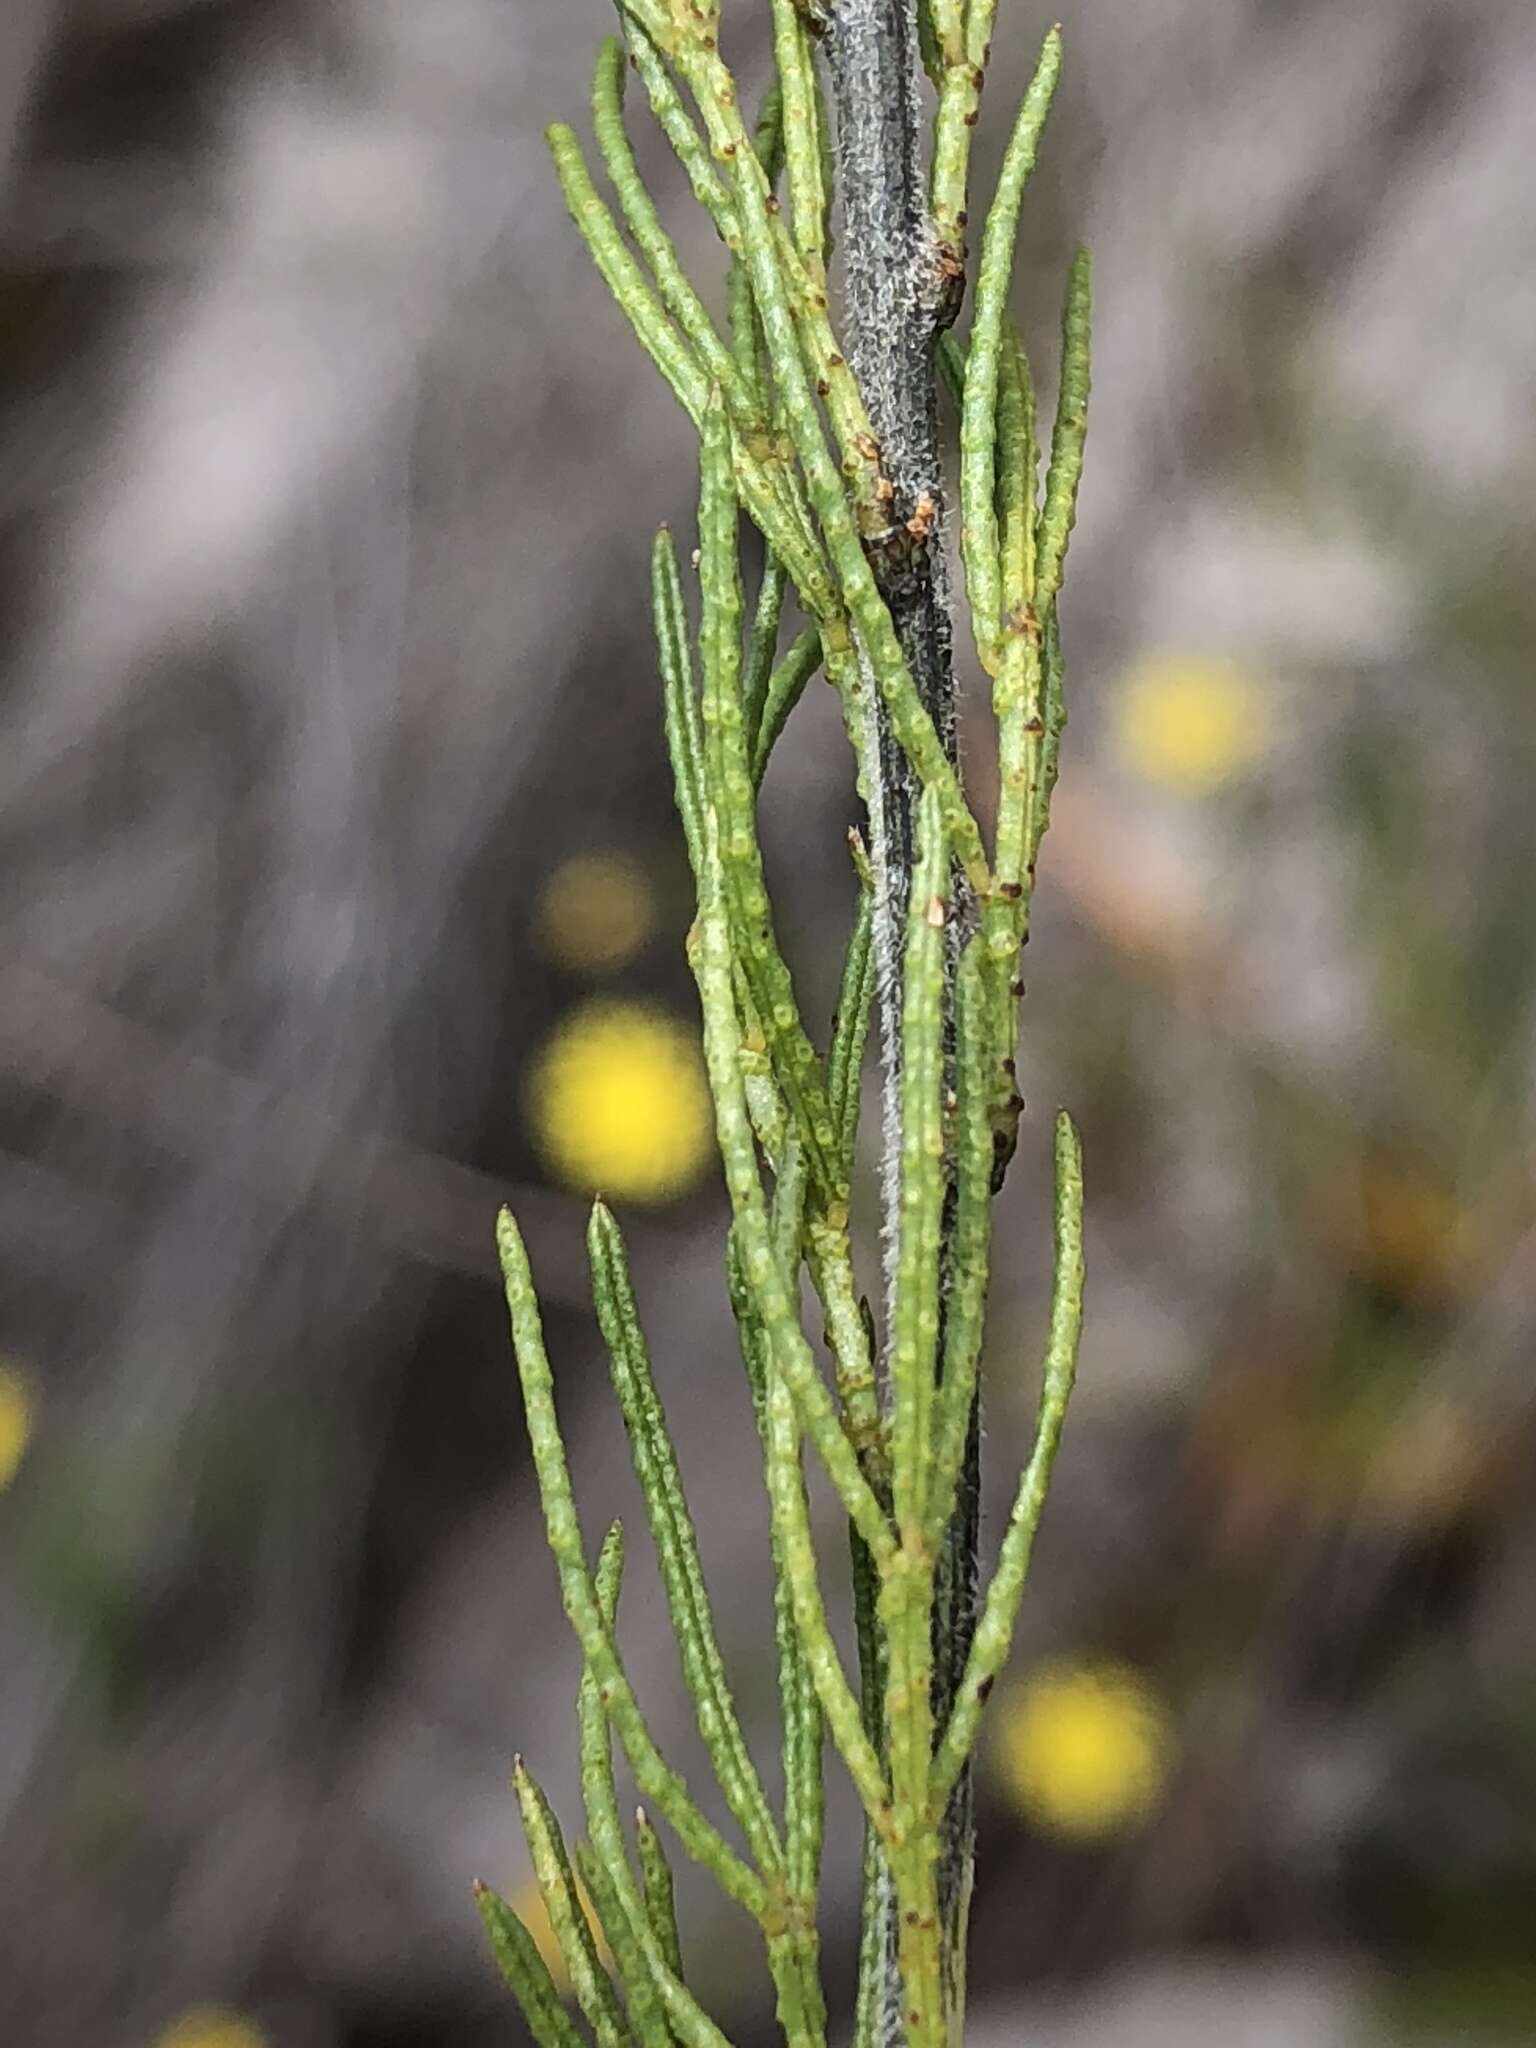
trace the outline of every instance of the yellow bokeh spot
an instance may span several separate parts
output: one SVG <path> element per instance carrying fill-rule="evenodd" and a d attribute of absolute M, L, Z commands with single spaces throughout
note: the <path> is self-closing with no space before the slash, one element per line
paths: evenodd
<path fill-rule="evenodd" d="M 33 1430 L 35 1402 L 31 1389 L 21 1374 L 8 1364 L 0 1363 L 0 1492 L 7 1487 L 18 1471 Z"/>
<path fill-rule="evenodd" d="M 613 972 L 634 957 L 655 930 L 657 915 L 654 891 L 646 874 L 634 861 L 614 853 L 586 853 L 566 860 L 549 875 L 541 889 L 534 926 L 541 946 L 559 964 L 577 973 Z"/>
<path fill-rule="evenodd" d="M 1127 674 L 1121 686 L 1117 712 L 1119 749 L 1125 762 L 1138 775 L 1186 794 L 1204 794 L 1247 769 L 1262 752 L 1268 739 L 1264 698 L 1248 672 L 1224 658 L 1170 653 L 1149 658 Z"/>
<path fill-rule="evenodd" d="M 536 1879 L 530 1876 L 509 1902 L 531 1936 L 557 1990 L 565 1997 L 572 1991 L 570 1973 Z M 612 1959 L 585 1886 L 577 1879 L 576 1884 L 577 1898 L 594 1938 L 599 1958 L 606 1966 Z"/>
<path fill-rule="evenodd" d="M 710 1150 L 712 1110 L 697 1040 L 665 1012 L 634 1002 L 590 1001 L 566 1016 L 533 1065 L 529 1094 L 532 1128 L 552 1173 L 576 1189 L 642 1202 L 659 1202 L 682 1193 L 696 1178 Z"/>
<path fill-rule="evenodd" d="M 1054 1834 L 1081 1839 L 1101 1838 L 1136 1823 L 1154 1809 L 1171 1762 L 1172 1744 L 1166 1711 L 1146 1683 L 1128 1667 L 1112 1663 L 1047 1665 L 1004 1702 L 998 1725 L 997 1761 L 1004 1788 L 1016 1806 L 1035 1825 Z"/>
<path fill-rule="evenodd" d="M 251 2021 L 230 2010 L 208 2007 L 186 2013 L 156 2039 L 155 2048 L 271 2048 L 266 2034 Z"/>

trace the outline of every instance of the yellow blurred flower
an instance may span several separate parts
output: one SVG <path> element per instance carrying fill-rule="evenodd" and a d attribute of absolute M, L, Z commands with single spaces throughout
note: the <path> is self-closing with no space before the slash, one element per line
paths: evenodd
<path fill-rule="evenodd" d="M 268 2036 L 252 2022 L 228 2009 L 208 2007 L 188 2012 L 157 2038 L 154 2048 L 269 2048 Z"/>
<path fill-rule="evenodd" d="M 1204 794 L 1248 768 L 1263 750 L 1268 735 L 1263 696 L 1248 673 L 1228 659 L 1171 652 L 1151 657 L 1132 669 L 1121 684 L 1117 714 L 1119 750 L 1126 763 L 1138 775 L 1186 794 Z"/>
<path fill-rule="evenodd" d="M 638 864 L 623 855 L 599 852 L 579 855 L 565 861 L 549 875 L 540 892 L 534 927 L 542 948 L 561 965 L 578 973 L 605 973 L 621 967 L 638 952 L 656 927 L 656 901 L 649 879 Z"/>
<path fill-rule="evenodd" d="M 666 1013 L 641 1003 L 591 1000 L 561 1021 L 534 1065 L 528 1094 L 534 1137 L 553 1173 L 576 1189 L 643 1202 L 659 1202 L 680 1194 L 695 1180 L 710 1150 L 712 1110 L 697 1039 Z"/>
<path fill-rule="evenodd" d="M 1156 1804 L 1168 1772 L 1173 1746 L 1165 1708 L 1144 1681 L 1126 1666 L 1105 1662 L 1088 1664 L 1056 1663 L 1045 1666 L 1004 1701 L 998 1724 L 997 1763 L 1007 1794 L 1032 1823 L 1050 1832 L 1079 1839 L 1101 1838 L 1142 1820 Z"/>
<path fill-rule="evenodd" d="M 569 1996 L 572 1986 L 568 1969 L 536 1879 L 531 1875 L 509 1901 L 531 1936 L 557 1990 L 564 1996 Z M 586 1888 L 578 1878 L 576 1885 L 578 1900 L 594 1937 L 600 1960 L 607 1966 L 612 1959 Z"/>
<path fill-rule="evenodd" d="M 7 1487 L 18 1471 L 32 1433 L 35 1405 L 31 1388 L 19 1371 L 0 1361 L 0 1492 Z"/>

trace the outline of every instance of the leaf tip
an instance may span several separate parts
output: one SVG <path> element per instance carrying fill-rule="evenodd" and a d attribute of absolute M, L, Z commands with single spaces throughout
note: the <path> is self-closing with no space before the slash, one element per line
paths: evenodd
<path fill-rule="evenodd" d="M 526 1250 L 515 1218 L 510 1208 L 504 1205 L 498 1211 L 495 1233 L 497 1250 L 503 1273 L 508 1281 L 525 1279 L 527 1264 Z"/>
<path fill-rule="evenodd" d="M 1080 1137 L 1071 1114 L 1064 1107 L 1058 1109 L 1055 1121 L 1055 1152 L 1059 1172 L 1064 1170 L 1075 1178 L 1080 1177 L 1082 1163 Z"/>

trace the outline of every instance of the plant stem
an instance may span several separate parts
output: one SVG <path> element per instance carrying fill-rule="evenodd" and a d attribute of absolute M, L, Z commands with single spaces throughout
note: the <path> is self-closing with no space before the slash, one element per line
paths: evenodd
<path fill-rule="evenodd" d="M 935 230 L 929 207 L 919 73 L 918 0 L 833 0 L 824 42 L 836 103 L 845 286 L 842 335 L 894 491 L 888 529 L 869 552 L 918 694 L 951 760 L 955 758 L 954 684 L 948 578 L 944 553 L 946 519 L 937 416 L 936 353 L 940 333 L 954 320 L 962 283 L 954 257 Z M 882 1182 L 889 1308 L 901 1189 L 902 1004 L 900 962 L 915 855 L 916 784 L 877 691 L 869 690 L 878 774 L 867 791 L 875 885 L 875 931 L 884 1072 Z M 933 1703 L 941 1726 L 949 1711 L 974 1628 L 979 1479 L 973 1405 L 955 1507 L 937 1563 L 933 1640 Z M 938 1873 L 947 1998 L 958 2001 L 973 1839 L 970 1776 L 962 1774 L 946 1812 Z M 946 1055 L 952 1052 L 955 961 L 972 911 L 960 876 L 949 926 L 943 1006 Z M 884 2043 L 903 2038 L 893 1929 L 880 2004 Z M 945 1197 L 940 1228 L 940 1300 L 948 1300 L 953 1241 L 953 1200 Z"/>

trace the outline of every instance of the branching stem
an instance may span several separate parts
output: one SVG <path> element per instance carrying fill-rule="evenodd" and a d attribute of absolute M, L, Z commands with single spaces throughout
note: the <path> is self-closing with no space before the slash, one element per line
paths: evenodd
<path fill-rule="evenodd" d="M 598 1201 L 588 1231 L 594 1297 L 699 1738 L 741 1846 L 729 1842 L 657 1746 L 617 1646 L 623 1535 L 614 1523 L 593 1568 L 584 1547 L 533 1279 L 516 1222 L 504 1211 L 497 1236 L 545 1531 L 583 1663 L 577 1708 L 587 1839 L 567 1848 L 551 1806 L 520 1760 L 515 1785 L 542 1901 L 595 2048 L 730 2048 L 687 1985 L 662 1837 L 642 1810 L 630 1839 L 619 1814 L 613 1736 L 650 1808 L 760 1929 L 785 2048 L 828 2048 L 817 1925 L 829 1741 L 856 1789 L 866 1820 L 854 2048 L 958 2048 L 964 2032 L 965 1936 L 974 1862 L 969 1771 L 983 1703 L 1008 1653 L 1075 1371 L 1082 1312 L 1082 1178 L 1076 1133 L 1057 1120 L 1054 1285 L 1037 1433 L 990 1584 L 978 1601 L 978 1390 L 997 1189 L 1016 1140 L 1018 969 L 1066 721 L 1058 598 L 1076 506 L 1088 397 L 1089 270 L 1080 255 L 1067 283 L 1060 390 L 1043 488 L 1030 367 L 1007 310 L 1019 208 L 1060 65 L 1052 30 L 1015 126 L 983 235 L 969 346 L 951 331 L 964 291 L 969 160 L 997 0 L 767 0 L 777 75 L 750 130 L 721 44 L 719 0 L 618 0 L 622 33 L 598 52 L 591 117 L 612 206 L 568 127 L 548 131 L 560 186 L 603 280 L 700 438 L 696 598 L 665 528 L 652 551 L 651 596 L 666 741 L 699 910 L 686 947 L 698 986 L 716 1141 L 731 1213 L 726 1279 L 759 1432 L 770 1516 L 783 1801 L 770 1802 L 726 1666 L 676 1447 L 656 1387 L 617 1219 Z M 830 1036 L 820 1041 L 784 954 L 758 835 L 757 800 L 778 739 L 818 669 L 837 690 L 869 833 L 851 833 L 858 901 Z M 971 627 L 992 691 L 1001 772 L 991 859 L 959 773 L 937 386 L 942 379 L 960 415 L 960 538 Z M 625 127 L 626 58 L 728 255 L 723 329 L 689 278 L 644 182 Z M 861 1071 L 872 1011 L 882 1044 L 883 1339 L 854 1258 Z M 540 2048 L 579 2048 L 538 1946 L 504 1900 L 476 1888 L 491 1947 Z M 806 1459 L 819 1465 L 848 1521 L 857 1684 L 844 1669 L 812 1517 Z M 751 621 L 744 615 L 741 512 L 766 548 Z M 841 220 L 844 298 L 835 321 L 827 286 L 831 230 Z M 804 1276 L 820 1305 L 828 1370 L 801 1325 Z M 929 147 L 919 68 L 938 95 Z M 781 651 L 791 599 L 808 623 Z"/>

